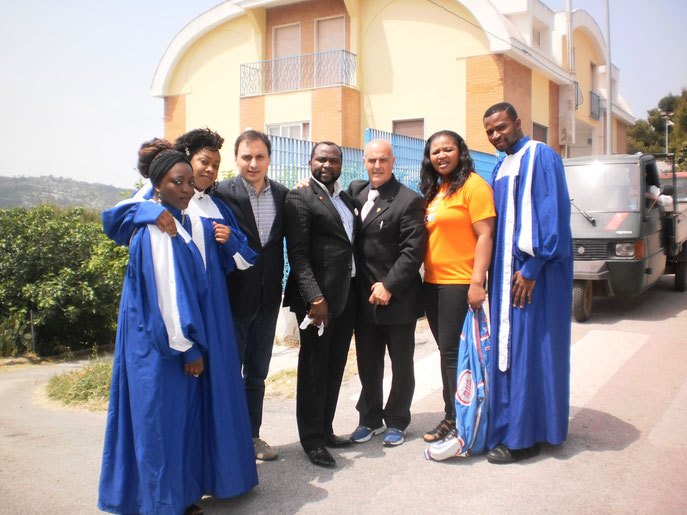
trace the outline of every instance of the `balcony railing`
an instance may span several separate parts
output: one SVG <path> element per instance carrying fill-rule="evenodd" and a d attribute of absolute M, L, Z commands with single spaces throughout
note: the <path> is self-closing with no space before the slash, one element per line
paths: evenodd
<path fill-rule="evenodd" d="M 356 60 L 356 55 L 345 50 L 329 51 L 244 64 L 240 66 L 240 97 L 262 95 L 272 93 L 315 88 L 338 85 L 355 86 Z"/>
<path fill-rule="evenodd" d="M 600 96 L 592 91 L 589 92 L 590 98 L 590 118 L 599 121 L 601 114 L 601 107 Z"/>

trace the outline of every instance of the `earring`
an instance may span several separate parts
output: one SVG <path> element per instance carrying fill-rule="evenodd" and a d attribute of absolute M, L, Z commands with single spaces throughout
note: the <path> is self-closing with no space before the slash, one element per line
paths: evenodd
<path fill-rule="evenodd" d="M 162 203 L 162 197 L 161 192 L 159 189 L 155 189 L 155 191 L 157 194 L 157 203 L 160 204 Z"/>

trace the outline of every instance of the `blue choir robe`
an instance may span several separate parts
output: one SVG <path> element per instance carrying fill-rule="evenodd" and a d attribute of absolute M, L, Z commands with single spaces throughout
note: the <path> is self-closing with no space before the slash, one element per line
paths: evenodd
<path fill-rule="evenodd" d="M 234 245 L 229 241 L 223 244 L 216 243 L 212 222 L 204 217 L 189 215 L 192 238 L 202 255 L 209 284 L 204 312 L 208 345 L 208 357 L 205 371 L 200 377 L 202 403 L 201 420 L 203 440 L 203 471 L 202 478 L 203 492 L 219 498 L 229 498 L 245 493 L 254 487 L 258 482 L 254 451 L 245 390 L 237 348 L 225 276 L 235 265 Z M 256 255 L 252 251 L 251 264 Z"/>
<path fill-rule="evenodd" d="M 513 153 L 500 160 L 493 171 L 491 182 L 497 215 L 493 255 L 489 273 L 489 294 L 492 346 L 492 354 L 489 364 L 489 418 L 487 446 L 492 449 L 501 443 L 512 450 L 529 447 L 538 442 L 561 444 L 567 436 L 569 404 L 572 287 L 573 265 L 569 196 L 561 158 L 549 147 L 525 137 L 514 144 Z M 531 303 L 522 308 L 512 306 L 512 279 L 515 271 L 520 271 L 524 277 L 535 280 Z"/>
<path fill-rule="evenodd" d="M 167 238 L 174 242 L 185 236 L 192 239 L 188 246 L 200 257 L 202 277 L 197 277 L 206 339 L 204 355 L 205 361 L 205 371 L 195 382 L 199 391 L 200 446 L 199 453 L 201 457 L 193 470 L 203 494 L 212 494 L 218 497 L 232 497 L 249 491 L 258 481 L 244 391 L 236 348 L 233 326 L 224 277 L 225 271 L 234 267 L 235 245 L 230 241 L 220 246 L 214 239 L 214 232 L 210 221 L 196 216 L 183 216 L 186 222 L 176 238 Z M 148 225 L 148 232 L 161 234 L 157 227 Z M 169 208 L 176 218 L 183 219 L 180 211 Z M 132 217 L 130 230 L 133 230 L 135 217 Z M 104 220 L 112 213 L 103 213 Z M 147 206 L 153 202 L 144 202 L 141 206 Z"/>
<path fill-rule="evenodd" d="M 184 363 L 191 363 L 200 357 L 207 345 L 203 312 L 203 297 L 207 295 L 207 281 L 199 252 L 183 238 L 167 238 L 155 227 L 143 227 L 132 237 L 120 308 L 99 492 L 99 508 L 113 513 L 178 514 L 202 496 L 202 464 L 201 387 L 197 379 L 184 373 Z"/>

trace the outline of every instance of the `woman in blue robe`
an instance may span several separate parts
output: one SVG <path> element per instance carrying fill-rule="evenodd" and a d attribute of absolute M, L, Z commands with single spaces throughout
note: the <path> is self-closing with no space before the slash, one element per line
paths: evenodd
<path fill-rule="evenodd" d="M 222 335 L 233 335 L 233 327 L 220 327 L 220 320 L 226 326 L 228 303 L 224 280 L 208 288 L 208 275 L 234 263 L 226 227 L 214 227 L 209 220 L 181 214 L 193 195 L 191 170 L 184 155 L 170 150 L 170 143 L 159 141 L 141 148 L 139 170 L 155 184 L 155 197 L 173 215 L 178 237 L 171 237 L 153 225 L 143 225 L 131 236 L 130 255 L 121 304 L 100 487 L 99 508 L 116 513 L 191 513 L 201 511 L 193 505 L 204 493 L 228 498 L 249 491 L 257 482 L 250 428 L 234 343 Z M 216 307 L 227 309 L 218 318 Z"/>

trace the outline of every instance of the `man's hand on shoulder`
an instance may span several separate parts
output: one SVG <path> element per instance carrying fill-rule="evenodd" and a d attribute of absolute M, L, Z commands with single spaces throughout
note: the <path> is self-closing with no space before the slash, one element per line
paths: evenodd
<path fill-rule="evenodd" d="M 163 232 L 167 233 L 169 236 L 174 237 L 177 235 L 177 229 L 175 221 L 173 215 L 169 211 L 165 209 L 158 217 L 155 222 L 157 227 Z"/>
<path fill-rule="evenodd" d="M 307 187 L 310 185 L 310 177 L 306 177 L 301 179 L 295 184 L 294 189 L 299 189 Z"/>

